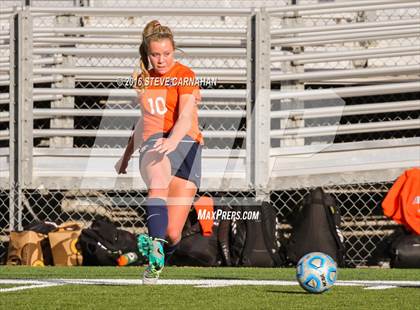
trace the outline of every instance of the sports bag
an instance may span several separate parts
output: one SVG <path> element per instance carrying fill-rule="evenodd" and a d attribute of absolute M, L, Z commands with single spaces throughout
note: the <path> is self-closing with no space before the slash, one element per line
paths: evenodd
<path fill-rule="evenodd" d="M 372 253 L 372 255 L 368 258 L 367 263 L 368 266 L 374 266 L 389 267 L 391 258 L 391 247 L 393 243 L 397 240 L 406 235 L 411 234 L 402 226 L 398 226 L 392 233 L 384 238 L 375 245 L 376 247 Z"/>
<path fill-rule="evenodd" d="M 344 258 L 345 250 L 343 242 L 343 238 L 340 229 L 341 217 L 334 198 L 330 194 L 326 194 L 321 188 L 316 188 L 309 193 L 303 200 L 303 204 L 298 211 L 296 216 L 292 224 L 292 230 L 287 247 L 287 256 L 289 261 L 295 265 L 301 257 L 310 252 L 322 252 L 329 255 L 336 261 L 339 266 L 344 266 Z"/>
<path fill-rule="evenodd" d="M 407 229 L 415 234 L 420 235 L 420 168 L 413 168 L 408 170 L 407 170 L 401 175 L 397 179 L 387 194 L 382 204 L 384 214 L 398 223 L 404 225 Z"/>
<path fill-rule="evenodd" d="M 220 220 L 222 221 L 218 222 L 218 227 L 217 236 L 219 247 L 220 253 L 222 260 L 222 265 L 227 266 L 232 266 L 231 252 L 230 245 L 230 233 L 231 221 L 229 220 Z"/>
<path fill-rule="evenodd" d="M 83 260 L 78 241 L 80 235 L 82 230 L 81 226 L 75 222 L 65 222 L 57 227 L 54 231 L 49 232 L 48 235 L 49 240 L 54 263 L 55 266 L 81 266 Z"/>
<path fill-rule="evenodd" d="M 420 235 L 404 235 L 399 238 L 395 240 L 391 245 L 391 255 L 390 268 L 420 268 Z"/>
<path fill-rule="evenodd" d="M 233 266 L 274 267 L 284 265 L 285 260 L 281 250 L 281 246 L 277 229 L 278 225 L 275 208 L 269 202 L 264 202 L 260 205 L 235 207 L 234 210 L 239 214 L 238 218 L 232 219 L 231 230 L 231 241 L 230 245 L 231 253 L 231 263 Z M 259 218 L 243 220 L 242 216 L 247 211 L 252 212 L 259 212 Z"/>
<path fill-rule="evenodd" d="M 88 266 L 113 266 L 117 265 L 117 259 L 123 254 L 131 252 L 137 252 L 137 240 L 135 235 L 127 231 L 120 229 L 103 217 L 97 217 L 92 223 L 91 227 L 82 230 L 79 240 L 79 243 L 83 257 L 83 265 Z M 139 258 L 135 265 L 142 265 L 144 262 L 140 254 Z"/>
<path fill-rule="evenodd" d="M 38 221 L 23 227 L 25 229 L 20 232 L 10 232 L 10 240 L 8 249 L 7 264 L 10 265 L 23 265 L 36 266 L 53 265 L 52 255 L 49 240 L 47 236 L 50 231 L 56 229 L 57 225 L 51 222 L 40 222 Z"/>
<path fill-rule="evenodd" d="M 218 237 L 219 221 L 215 219 L 213 222 L 213 226 L 211 230 L 211 235 L 203 234 L 203 229 L 196 217 L 196 212 L 190 212 L 182 233 L 182 238 L 176 250 L 168 262 L 170 265 L 185 266 L 202 266 L 207 267 L 216 266 L 220 266 L 222 263 L 218 242 Z"/>
<path fill-rule="evenodd" d="M 26 231 L 16 232 L 12 231 L 10 234 L 10 240 L 8 250 L 7 265 L 17 265 L 38 266 L 42 266 L 46 265 L 43 254 L 41 243 L 43 242 L 47 242 L 48 240 L 47 236 L 33 231 Z"/>

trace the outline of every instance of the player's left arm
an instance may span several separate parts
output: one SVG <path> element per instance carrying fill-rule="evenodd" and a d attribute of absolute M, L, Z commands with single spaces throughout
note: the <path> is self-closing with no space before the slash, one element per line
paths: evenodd
<path fill-rule="evenodd" d="M 155 150 L 166 155 L 175 150 L 177 146 L 182 139 L 188 132 L 191 128 L 192 124 L 192 117 L 194 114 L 194 109 L 196 109 L 196 97 L 192 94 L 181 94 L 179 100 L 179 114 L 176 122 L 171 132 L 170 136 L 166 139 L 159 139 L 155 145 L 156 149 Z"/>

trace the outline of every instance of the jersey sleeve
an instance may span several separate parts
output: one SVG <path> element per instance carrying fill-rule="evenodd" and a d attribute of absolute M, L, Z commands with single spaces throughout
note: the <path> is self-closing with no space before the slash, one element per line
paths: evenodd
<path fill-rule="evenodd" d="M 181 71 L 179 76 L 178 77 L 178 92 L 179 96 L 186 94 L 190 94 L 194 95 L 195 98 L 197 103 L 201 101 L 200 90 L 198 83 L 197 83 L 195 74 L 192 70 L 188 69 Z"/>

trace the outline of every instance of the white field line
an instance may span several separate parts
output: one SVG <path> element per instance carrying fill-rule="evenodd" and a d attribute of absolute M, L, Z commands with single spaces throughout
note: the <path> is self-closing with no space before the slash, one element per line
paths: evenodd
<path fill-rule="evenodd" d="M 386 289 L 395 288 L 398 286 L 384 285 L 381 285 L 377 286 L 372 286 L 366 287 L 363 289 L 370 290 L 381 290 Z"/>
<path fill-rule="evenodd" d="M 408 281 L 402 280 L 404 281 L 392 280 L 352 280 L 350 281 L 336 281 L 339 282 L 348 283 L 365 286 L 378 286 L 385 285 L 403 287 L 408 287 L 406 286 L 413 287 L 420 287 L 420 281 Z"/>
<path fill-rule="evenodd" d="M 142 279 L 40 279 L 36 280 L 26 279 L 0 279 L 0 285 L 2 284 L 11 285 L 9 284 L 25 285 L 13 288 L 0 289 L 0 292 L 28 289 L 52 286 L 72 284 L 75 285 L 142 285 Z M 294 286 L 299 284 L 295 281 L 271 280 L 236 280 L 214 279 L 199 279 L 195 280 L 187 279 L 160 279 L 157 284 L 160 285 L 192 285 L 196 287 L 212 287 L 235 286 L 242 286 L 246 285 L 257 286 L 265 286 L 269 285 L 274 286 Z M 370 280 L 355 280 L 351 281 L 338 281 L 334 284 L 337 286 L 363 286 L 370 289 L 382 289 L 396 287 L 420 287 L 420 281 L 392 281 Z"/>
<path fill-rule="evenodd" d="M 50 287 L 57 286 L 65 285 L 66 284 L 54 283 L 41 283 L 43 284 L 39 284 L 27 285 L 19 286 L 8 288 L 0 288 L 0 293 L 3 292 L 8 292 L 24 290 L 38 288 Z"/>

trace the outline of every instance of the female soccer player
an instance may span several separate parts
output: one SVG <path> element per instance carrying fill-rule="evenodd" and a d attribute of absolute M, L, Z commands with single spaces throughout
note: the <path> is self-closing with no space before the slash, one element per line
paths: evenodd
<path fill-rule="evenodd" d="M 141 61 L 143 70 L 137 86 L 142 114 L 130 138 L 123 155 L 116 164 L 115 168 L 118 174 L 125 173 L 130 159 L 133 153 L 140 144 L 140 173 L 148 188 L 148 195 L 146 205 L 148 235 L 139 235 L 139 250 L 149 257 L 149 264 L 143 275 L 143 283 L 148 284 L 156 283 L 165 262 L 163 243 L 167 241 L 165 254 L 167 259 L 174 251 L 181 238 L 181 234 L 201 179 L 201 150 L 203 142 L 203 138 L 198 126 L 197 104 L 200 100 L 199 88 L 195 82 L 195 75 L 192 70 L 174 59 L 175 44 L 171 30 L 154 19 L 146 25 L 143 32 L 143 38 L 140 48 Z"/>

